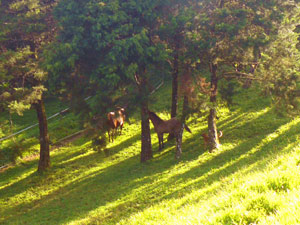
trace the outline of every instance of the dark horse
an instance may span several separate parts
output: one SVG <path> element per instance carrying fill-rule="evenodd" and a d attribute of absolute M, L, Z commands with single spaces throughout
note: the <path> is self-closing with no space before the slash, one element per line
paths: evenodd
<path fill-rule="evenodd" d="M 175 157 L 178 159 L 180 157 L 182 150 L 181 151 L 183 129 L 184 130 L 185 129 L 189 132 L 191 133 L 191 130 L 183 123 L 174 117 L 169 120 L 163 120 L 154 113 L 155 112 L 148 111 L 149 117 L 152 122 L 154 126 L 154 128 L 158 136 L 159 142 L 159 152 L 164 147 L 163 138 L 163 134 L 166 133 L 173 134 L 176 139 L 176 153 Z"/>

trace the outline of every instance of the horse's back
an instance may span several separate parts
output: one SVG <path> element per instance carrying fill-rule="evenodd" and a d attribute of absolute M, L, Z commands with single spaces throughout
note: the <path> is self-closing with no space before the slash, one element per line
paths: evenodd
<path fill-rule="evenodd" d="M 181 127 L 181 122 L 176 118 L 174 117 L 169 120 L 165 122 L 167 122 L 166 124 L 170 133 L 174 133 L 175 134 L 180 131 Z"/>

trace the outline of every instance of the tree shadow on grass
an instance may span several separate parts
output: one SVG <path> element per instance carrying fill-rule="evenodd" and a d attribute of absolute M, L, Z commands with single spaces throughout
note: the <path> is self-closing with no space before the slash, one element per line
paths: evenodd
<path fill-rule="evenodd" d="M 284 152 L 292 150 L 295 145 L 297 145 L 296 140 L 298 139 L 299 127 L 299 123 L 292 126 L 289 130 L 270 141 L 264 141 L 265 137 L 261 136 L 256 138 L 255 141 L 251 140 L 244 142 L 238 146 L 234 147 L 233 149 L 222 152 L 214 156 L 210 159 L 183 174 L 172 177 L 167 183 L 171 184 L 183 178 L 187 180 L 195 180 L 191 184 L 179 189 L 164 197 L 163 199 L 168 199 L 175 198 L 185 192 L 190 193 L 191 189 L 200 189 L 205 186 L 210 185 L 243 169 L 244 168 L 251 166 L 251 170 L 245 170 L 244 175 L 255 170 L 263 170 L 267 167 L 269 162 Z M 287 145 L 286 140 L 287 140 L 286 136 L 289 136 L 290 142 L 295 144 L 284 150 Z M 198 202 L 200 197 L 200 196 L 192 201 L 194 202 Z M 191 200 L 188 200 L 187 204 L 191 204 Z M 208 193 L 212 191 L 208 189 Z"/>
<path fill-rule="evenodd" d="M 135 135 L 128 138 L 123 142 L 109 149 L 110 153 L 108 158 L 104 153 L 100 152 L 94 152 L 91 154 L 85 155 L 89 152 L 83 148 L 83 150 L 78 146 L 72 149 L 72 152 L 67 151 L 63 151 L 59 149 L 56 150 L 55 155 L 51 156 L 51 163 L 52 165 L 50 169 L 46 174 L 50 175 L 51 174 L 56 173 L 67 168 L 84 170 L 86 167 L 90 167 L 95 166 L 104 162 L 108 160 L 114 160 L 118 157 L 113 156 L 118 153 L 131 144 L 137 141 L 140 135 Z M 9 198 L 24 192 L 31 187 L 30 183 L 37 183 L 39 179 L 43 180 L 43 175 L 40 179 L 40 175 L 36 172 L 38 163 L 38 159 L 36 159 L 29 162 L 21 163 L 14 167 L 8 169 L 8 170 L 1 174 L 2 178 L 0 183 L 3 187 L 11 181 L 9 180 L 15 179 L 25 173 L 29 171 L 36 170 L 29 175 L 24 177 L 24 178 L 12 183 L 8 185 L 4 188 L 0 189 L 0 196 L 4 198 Z"/>
<path fill-rule="evenodd" d="M 7 197 L 17 194 L 12 191 L 16 189 L 14 188 L 20 186 L 18 185 L 24 186 L 27 180 L 31 179 L 29 178 L 35 173 L 33 172 L 32 171 L 33 167 L 37 168 L 37 162 L 38 161 L 34 160 L 33 161 L 26 163 L 21 163 L 16 166 L 12 167 L 11 167 L 2 173 L 0 175 L 0 197 L 4 197 L 3 196 Z M 14 180 L 23 175 L 24 177 L 15 182 L 11 182 L 11 180 Z M 29 174 L 26 176 L 22 174 L 24 174 Z M 4 187 L 5 185 L 5 188 L 1 188 Z"/>
<path fill-rule="evenodd" d="M 177 163 L 174 161 L 161 168 L 157 167 L 150 162 L 144 164 L 140 164 L 138 154 L 125 160 L 88 174 L 82 178 L 76 180 L 37 200 L 27 203 L 23 203 L 13 207 L 7 208 L 2 215 L 7 215 L 6 220 L 11 220 L 25 221 L 32 218 L 36 215 L 41 213 L 47 215 L 47 211 L 50 207 L 53 211 L 57 211 L 54 216 L 56 223 L 63 223 L 77 218 L 79 214 L 85 214 L 99 207 L 119 199 L 125 196 L 133 190 L 143 186 L 143 184 L 151 184 L 154 178 L 144 178 L 154 175 L 163 171 L 167 168 L 172 166 Z M 96 153 L 74 159 L 53 167 L 51 174 L 66 173 L 65 168 L 83 171 L 89 167 L 97 164 L 101 164 L 105 159 L 102 157 L 96 157 L 100 155 Z M 24 186 L 24 184 L 28 184 L 28 179 L 35 179 L 35 177 L 31 177 L 13 185 L 11 194 L 17 195 L 16 192 L 20 192 L 32 187 L 30 185 Z M 129 144 L 138 140 L 139 135 L 135 135 L 112 149 L 113 153 L 116 154 Z M 69 211 L 61 213 L 59 199 L 67 199 L 66 207 L 70 207 L 77 206 L 81 209 L 83 207 L 82 211 L 74 210 L 70 209 Z M 19 211 L 19 217 L 12 218 L 13 212 Z M 79 162 L 85 166 L 78 168 Z M 122 178 L 116 181 L 114 177 Z M 52 221 L 53 215 L 48 217 Z M 112 192 L 113 195 L 107 194 L 107 192 Z M 56 159 L 62 160 L 63 158 L 59 157 Z M 94 197 L 99 195 L 98 200 Z M 5 195 L 6 198 L 12 197 Z M 73 173 L 70 178 L 75 175 Z M 7 191 L 4 188 L 3 192 Z M 46 215 L 45 220 L 48 220 Z M 90 193 L 96 192 L 91 195 Z M 78 156 L 76 153 L 74 156 Z M 112 191 L 116 189 L 118 191 Z"/>
<path fill-rule="evenodd" d="M 129 218 L 132 213 L 136 213 L 164 200 L 185 196 L 194 188 L 200 188 L 213 183 L 236 172 L 241 168 L 255 163 L 261 158 L 266 158 L 270 153 L 274 154 L 269 146 L 281 144 L 276 151 L 280 152 L 280 146 L 284 145 L 279 139 L 284 138 L 283 134 L 271 141 L 260 146 L 257 150 L 252 152 L 266 137 L 266 135 L 259 135 L 255 138 L 244 142 L 230 150 L 215 153 L 209 158 L 186 172 L 171 177 L 166 180 L 160 180 L 164 173 L 176 166 L 179 162 L 174 159 L 174 152 L 166 150 L 163 154 L 157 154 L 154 160 L 140 165 L 138 156 L 139 152 L 121 161 L 116 158 L 111 158 L 112 162 L 109 166 L 97 169 L 87 173 L 87 168 L 102 164 L 105 158 L 96 153 L 70 160 L 54 168 L 52 175 L 59 173 L 63 176 L 70 170 L 78 172 L 70 172 L 69 177 L 81 176 L 64 186 L 58 186 L 56 190 L 36 200 L 21 204 L 6 209 L 2 212 L 6 217 L 0 221 L 4 223 L 5 218 L 8 223 L 18 223 L 25 224 L 30 222 L 40 224 L 64 224 L 90 217 L 85 223 L 110 223 L 114 224 L 123 219 Z M 199 155 L 204 154 L 204 152 L 193 151 L 200 135 L 200 131 L 192 137 L 184 140 L 182 162 L 187 162 L 199 159 Z M 116 147 L 112 151 L 116 154 L 129 144 L 138 140 L 137 134 L 131 140 Z M 179 184 L 184 184 L 187 180 L 194 181 L 181 188 Z M 262 159 L 259 166 L 264 167 L 266 162 Z M 36 215 L 44 215 L 42 220 Z M 297 130 L 297 124 L 291 128 Z M 282 125 L 278 123 L 275 130 Z M 50 180 L 45 177 L 46 182 L 52 182 Z M 166 191 L 165 186 L 171 187 Z M 85 173 L 84 177 L 79 175 Z M 290 136 L 294 138 L 296 134 Z M 25 188 L 33 187 L 29 185 Z M 17 188 L 21 190 L 22 186 Z"/>
<path fill-rule="evenodd" d="M 23 203 L 15 207 L 4 210 L 3 215 L 7 215 L 6 220 L 12 220 L 16 222 L 21 221 L 25 222 L 29 219 L 33 219 L 35 215 L 43 215 L 45 224 L 49 223 L 48 219 L 52 221 L 56 221 L 56 224 L 66 223 L 78 218 L 83 218 L 91 211 L 122 198 L 135 189 L 136 189 L 146 183 L 151 183 L 152 179 L 145 179 L 146 176 L 154 175 L 157 172 L 161 172 L 161 169 L 155 171 L 153 166 L 149 164 L 141 164 L 137 163 L 137 155 L 124 160 L 99 171 L 93 172 L 87 176 L 84 177 L 58 189 L 50 194 L 45 196 L 38 200 L 33 201 L 29 203 Z M 17 218 L 10 213 L 20 210 L 20 214 Z M 53 214 L 49 215 L 48 209 L 52 210 Z M 119 177 L 118 181 L 113 177 Z M 61 209 L 63 205 L 64 210 Z"/>
<path fill-rule="evenodd" d="M 289 130 L 270 141 L 265 141 L 266 136 L 262 135 L 253 140 L 246 141 L 230 150 L 225 151 L 218 154 L 207 160 L 202 163 L 199 160 L 199 165 L 186 172 L 171 177 L 166 182 L 162 182 L 157 185 L 153 185 L 147 190 L 148 196 L 159 196 L 151 201 L 151 205 L 158 204 L 162 201 L 172 199 L 178 199 L 189 195 L 194 190 L 203 188 L 221 180 L 247 167 L 251 166 L 251 170 L 245 170 L 241 172 L 244 176 L 254 170 L 263 170 L 267 167 L 269 162 L 284 152 L 290 152 L 297 143 L 295 143 L 298 138 L 299 128 L 299 123 L 292 126 Z M 221 183 L 212 189 L 207 189 L 195 198 L 194 196 L 192 200 L 187 198 L 182 204 L 176 207 L 182 207 L 186 204 L 191 204 L 199 202 L 202 196 L 215 192 L 218 187 L 223 187 L 224 183 Z M 290 142 L 295 144 L 287 149 L 283 150 L 286 146 L 286 136 L 289 136 Z M 170 193 L 157 195 L 162 189 L 167 186 Z M 183 187 L 178 187 L 180 183 L 183 184 L 187 183 L 187 185 L 183 185 Z M 187 161 L 191 160 L 189 157 Z"/>

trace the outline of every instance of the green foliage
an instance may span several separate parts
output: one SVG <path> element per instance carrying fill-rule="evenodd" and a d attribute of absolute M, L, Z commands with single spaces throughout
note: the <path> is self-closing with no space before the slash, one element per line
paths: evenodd
<path fill-rule="evenodd" d="M 279 112 L 286 111 L 290 113 L 298 111 L 299 95 L 299 85 L 300 53 L 297 47 L 297 41 L 298 35 L 293 32 L 295 25 L 299 23 L 299 19 L 295 21 L 286 19 L 281 26 L 278 38 L 263 52 L 260 64 L 258 68 L 258 74 L 263 78 L 262 86 L 266 94 L 271 95 L 276 106 Z"/>
<path fill-rule="evenodd" d="M 220 83 L 220 88 L 219 86 L 220 92 L 220 96 L 222 99 L 224 101 L 230 106 L 234 104 L 233 99 L 234 95 L 235 95 L 239 93 L 239 84 L 235 79 L 231 79 L 228 81 L 223 82 L 223 79 Z"/>
<path fill-rule="evenodd" d="M 210 9 L 210 1 L 203 1 L 200 8 L 195 22 L 199 24 L 199 28 L 194 36 L 196 46 L 198 49 L 198 54 L 201 59 L 205 61 L 209 60 L 215 63 L 225 63 L 230 64 L 234 62 L 241 62 L 246 61 L 249 54 L 254 47 L 256 48 L 266 45 L 276 34 L 277 30 L 275 24 L 280 22 L 282 13 L 280 10 L 281 6 L 279 1 L 274 1 L 266 3 L 261 1 L 259 3 L 255 1 L 229 3 L 220 4 L 216 2 L 212 2 L 214 9 Z M 269 15 L 275 15 L 271 17 L 271 19 Z"/>
<path fill-rule="evenodd" d="M 41 99 L 42 93 L 47 90 L 42 84 L 47 78 L 47 74 L 39 66 L 40 61 L 38 57 L 42 47 L 48 40 L 51 36 L 49 33 L 51 27 L 49 23 L 49 7 L 51 7 L 51 3 L 45 4 L 36 0 L 26 1 L 19 1 L 1 2 L 1 8 L 0 21 L 1 25 L 0 42 L 0 92 L 0 97 L 2 101 L 0 107 L 9 111 L 16 112 L 21 115 L 24 110 L 29 109 L 31 105 Z"/>

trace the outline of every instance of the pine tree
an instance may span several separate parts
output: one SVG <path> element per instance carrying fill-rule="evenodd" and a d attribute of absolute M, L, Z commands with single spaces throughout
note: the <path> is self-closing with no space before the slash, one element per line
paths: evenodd
<path fill-rule="evenodd" d="M 163 61 L 166 56 L 164 46 L 160 43 L 156 41 L 157 31 L 159 24 L 159 14 L 164 1 L 139 1 L 135 0 L 127 1 L 85 1 L 61 0 L 55 10 L 55 16 L 61 28 L 58 38 L 60 42 L 53 44 L 45 54 L 47 59 L 46 68 L 52 75 L 53 80 L 52 83 L 60 86 L 72 95 L 74 91 L 72 79 L 78 79 L 82 78 L 83 81 L 78 89 L 81 96 L 89 94 L 96 95 L 92 99 L 97 99 L 98 105 L 98 112 L 104 115 L 107 109 L 112 108 L 117 99 L 126 94 L 135 99 L 141 111 L 141 127 L 142 131 L 141 138 L 142 143 L 141 156 L 141 161 L 144 162 L 152 158 L 152 153 L 149 122 L 148 117 L 148 97 L 151 90 L 150 80 L 153 78 L 156 65 Z"/>
<path fill-rule="evenodd" d="M 39 65 L 40 61 L 39 55 L 43 46 L 52 40 L 54 25 L 51 16 L 51 12 L 52 0 L 47 3 L 35 1 L 0 1 L 0 25 L 1 23 L 0 38 L 0 97 L 3 103 L 1 107 L 7 109 L 12 113 L 15 112 L 21 115 L 24 110 L 28 109 L 33 105 L 36 110 L 39 123 L 40 133 L 40 158 L 38 170 L 42 171 L 50 167 L 49 144 L 49 138 L 47 130 L 47 123 L 44 104 L 42 95 L 45 90 L 44 83 L 47 78 L 47 73 L 42 70 Z"/>
<path fill-rule="evenodd" d="M 282 20 L 286 2 L 274 0 L 270 1 L 256 0 L 244 1 L 240 1 L 212 0 L 214 1 L 203 0 L 203 1 L 195 3 L 194 8 L 197 14 L 194 19 L 197 29 L 189 35 L 194 39 L 194 45 L 193 54 L 197 55 L 203 69 L 208 69 L 210 76 L 210 110 L 208 118 L 209 148 L 212 150 L 219 147 L 216 123 L 216 110 L 217 104 L 218 86 L 220 79 L 227 79 L 231 78 L 244 79 L 257 79 L 253 71 L 257 65 L 264 47 L 276 40 L 278 32 L 278 25 Z"/>

